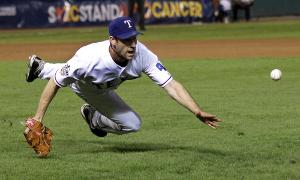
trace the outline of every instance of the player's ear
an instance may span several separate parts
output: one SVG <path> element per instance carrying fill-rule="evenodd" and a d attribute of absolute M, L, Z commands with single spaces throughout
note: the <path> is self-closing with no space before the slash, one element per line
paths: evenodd
<path fill-rule="evenodd" d="M 115 45 L 116 45 L 117 40 L 118 39 L 112 36 L 109 36 L 109 38 L 110 44 Z"/>

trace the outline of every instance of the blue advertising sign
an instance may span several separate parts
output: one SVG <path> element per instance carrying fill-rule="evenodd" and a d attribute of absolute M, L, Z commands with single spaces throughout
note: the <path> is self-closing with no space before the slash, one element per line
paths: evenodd
<path fill-rule="evenodd" d="M 25 1 L 19 0 L 0 0 L 0 27 L 3 28 L 52 27 L 77 26 L 85 26 L 106 24 L 113 19 L 120 16 L 125 16 L 128 14 L 127 9 L 127 1 L 119 0 L 49 0 L 29 0 Z M 208 0 L 197 1 L 197 0 L 192 1 L 184 0 L 146 0 L 145 5 L 145 18 L 146 24 L 169 23 L 189 23 L 202 20 L 203 17 L 208 17 L 203 13 L 210 12 L 206 10 L 213 8 L 208 4 L 203 6 L 203 2 L 207 4 Z"/>

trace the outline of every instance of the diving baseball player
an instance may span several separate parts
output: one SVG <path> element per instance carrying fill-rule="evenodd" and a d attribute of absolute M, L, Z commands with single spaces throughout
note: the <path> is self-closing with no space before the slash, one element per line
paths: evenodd
<path fill-rule="evenodd" d="M 194 114 L 200 120 L 212 128 L 216 128 L 221 120 L 214 115 L 202 111 L 197 104 L 182 85 L 174 79 L 159 60 L 158 57 L 137 40 L 137 37 L 140 33 L 136 30 L 135 25 L 131 19 L 127 17 L 118 17 L 109 24 L 109 40 L 90 44 L 79 49 L 72 58 L 65 63 L 48 63 L 34 55 L 30 57 L 26 79 L 29 83 L 37 78 L 49 80 L 41 96 L 37 110 L 35 114 L 31 119 L 41 122 L 50 103 L 60 88 L 68 86 L 81 98 L 86 102 L 81 108 L 81 114 L 88 124 L 91 131 L 97 136 L 104 137 L 109 133 L 122 134 L 139 131 L 141 125 L 141 117 L 128 105 L 121 98 L 114 90 L 122 83 L 127 80 L 132 80 L 140 77 L 144 73 L 163 89 L 175 100 Z"/>

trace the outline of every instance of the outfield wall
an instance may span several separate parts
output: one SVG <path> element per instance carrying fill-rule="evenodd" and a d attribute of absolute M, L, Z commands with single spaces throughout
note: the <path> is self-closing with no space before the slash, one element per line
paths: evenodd
<path fill-rule="evenodd" d="M 45 27 L 85 26 L 98 25 L 106 24 L 114 18 L 128 14 L 127 9 L 127 1 L 121 0 L 0 0 L 0 28 L 20 28 Z M 209 22 L 213 20 L 213 6 L 211 0 L 145 0 L 145 24 L 159 24 L 178 23 L 205 22 Z M 261 17 L 295 15 L 300 15 L 300 1 L 292 0 L 256 0 L 253 7 L 251 9 L 253 17 Z"/>
<path fill-rule="evenodd" d="M 41 27 L 75 26 L 85 26 L 106 24 L 114 18 L 128 14 L 127 9 L 127 1 L 121 0 L 71 0 L 10 0 L 0 0 L 0 27 L 5 28 Z M 188 23 L 196 21 L 207 21 L 212 14 L 212 4 L 210 0 L 160 0 L 146 0 L 145 7 L 145 14 L 146 24 L 171 23 Z"/>
<path fill-rule="evenodd" d="M 254 17 L 263 17 L 282 16 L 299 16 L 300 14 L 300 1 L 298 0 L 255 0 L 254 6 L 252 8 L 252 13 Z"/>

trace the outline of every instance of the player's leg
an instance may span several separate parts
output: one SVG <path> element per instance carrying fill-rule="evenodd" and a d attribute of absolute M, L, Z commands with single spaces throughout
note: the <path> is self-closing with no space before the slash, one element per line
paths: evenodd
<path fill-rule="evenodd" d="M 245 13 L 245 19 L 246 21 L 250 21 L 250 6 L 248 5 L 244 7 Z"/>
<path fill-rule="evenodd" d="M 145 29 L 146 31 L 145 26 L 145 20 L 144 15 L 145 13 L 144 10 L 145 12 L 144 7 L 144 0 L 139 0 L 137 1 L 138 5 L 138 9 L 139 19 L 138 25 L 139 23 L 140 30 L 144 31 Z"/>
<path fill-rule="evenodd" d="M 134 10 L 135 0 L 128 0 L 128 16 L 132 18 L 133 18 Z"/>
<path fill-rule="evenodd" d="M 27 82 L 31 82 L 35 80 L 36 78 L 45 79 L 49 79 L 54 76 L 55 72 L 64 64 L 62 63 L 48 63 L 43 60 L 37 56 L 35 55 L 33 55 L 29 57 L 28 68 L 26 75 L 26 80 Z"/>
<path fill-rule="evenodd" d="M 33 55 L 29 57 L 28 68 L 26 75 L 26 80 L 27 82 L 31 82 L 37 78 L 41 71 L 44 67 L 45 62 L 42 59 L 35 55 Z"/>
<path fill-rule="evenodd" d="M 87 122 L 91 123 L 90 125 L 91 131 L 95 134 L 92 129 L 98 129 L 101 131 L 118 134 L 124 134 L 132 132 L 135 132 L 139 130 L 141 126 L 141 120 L 138 114 L 131 108 L 113 91 L 108 91 L 104 93 L 92 93 L 82 92 L 78 93 L 78 89 L 76 89 L 78 95 L 87 102 L 91 106 L 85 105 L 81 108 L 81 113 L 83 113 L 83 107 L 86 107 L 86 112 L 90 113 Z"/>
<path fill-rule="evenodd" d="M 52 76 L 53 78 L 58 69 L 60 69 L 63 65 L 64 67 L 65 63 L 50 63 L 46 62 L 44 65 L 44 67 L 41 71 L 38 76 L 38 78 L 43 79 L 49 80 Z"/>
<path fill-rule="evenodd" d="M 102 128 L 97 128 L 97 123 L 94 121 L 93 123 L 93 118 L 95 110 L 96 109 L 92 107 L 92 106 L 88 104 L 85 104 L 81 107 L 80 111 L 82 116 L 85 120 L 89 127 L 91 132 L 95 135 L 99 137 L 103 137 L 107 135 L 107 132 L 101 129 Z"/>
<path fill-rule="evenodd" d="M 233 16 L 233 21 L 237 21 L 238 19 L 238 15 L 239 5 L 234 3 L 233 8 L 232 6 Z"/>

